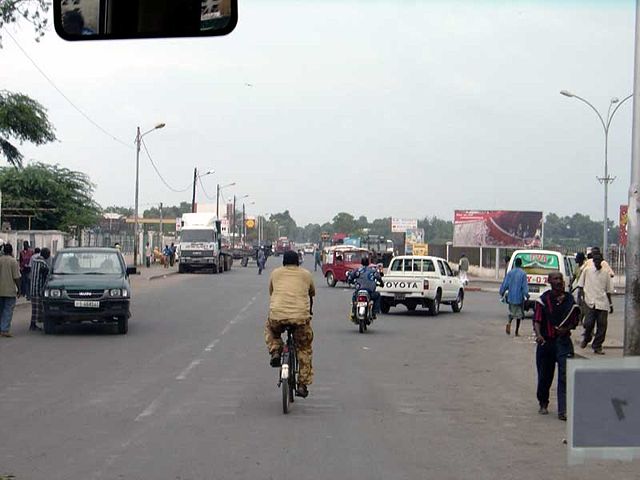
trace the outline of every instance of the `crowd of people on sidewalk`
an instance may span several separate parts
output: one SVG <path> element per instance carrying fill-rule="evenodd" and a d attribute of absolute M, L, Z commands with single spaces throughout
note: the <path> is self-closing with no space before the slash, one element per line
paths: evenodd
<path fill-rule="evenodd" d="M 540 295 L 534 303 L 533 331 L 536 343 L 537 393 L 540 414 L 548 414 L 549 396 L 557 364 L 557 384 L 558 418 L 566 422 L 566 359 L 574 357 L 574 348 L 570 332 L 583 324 L 583 334 L 580 346 L 583 350 L 591 343 L 594 354 L 604 355 L 603 345 L 606 335 L 609 314 L 613 313 L 612 295 L 614 272 L 604 259 L 598 247 L 593 247 L 588 255 L 581 253 L 576 254 L 577 267 L 567 289 L 563 274 L 557 271 L 551 272 L 548 276 L 548 282 L 551 288 Z M 505 327 L 506 334 L 510 336 L 512 320 L 516 320 L 515 336 L 518 336 L 521 322 L 524 317 L 525 307 L 530 300 L 530 296 L 526 272 L 522 268 L 522 259 L 516 258 L 513 268 L 505 277 L 499 289 L 500 299 L 508 304 L 508 320 Z"/>
<path fill-rule="evenodd" d="M 14 255 L 13 246 L 7 242 L 0 247 L 0 337 L 12 337 L 11 330 L 14 309 L 18 298 L 23 297 L 31 302 L 32 312 L 29 331 L 37 331 L 41 330 L 37 323 L 42 320 L 43 306 L 44 286 L 51 267 L 51 251 L 47 248 L 31 248 L 28 241 L 23 241 L 23 249 L 19 251 L 17 259 Z"/>

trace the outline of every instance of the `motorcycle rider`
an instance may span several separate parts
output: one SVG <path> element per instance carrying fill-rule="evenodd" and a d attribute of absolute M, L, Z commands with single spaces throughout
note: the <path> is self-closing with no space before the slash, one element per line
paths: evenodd
<path fill-rule="evenodd" d="M 380 310 L 380 294 L 376 290 L 377 285 L 382 284 L 382 279 L 377 267 L 370 267 L 369 257 L 363 257 L 361 261 L 361 267 L 356 270 L 349 273 L 348 278 L 348 283 L 355 283 L 356 287 L 352 299 L 352 306 L 351 319 L 355 319 L 355 304 L 358 290 L 367 290 L 374 303 L 372 318 L 375 319 Z"/>

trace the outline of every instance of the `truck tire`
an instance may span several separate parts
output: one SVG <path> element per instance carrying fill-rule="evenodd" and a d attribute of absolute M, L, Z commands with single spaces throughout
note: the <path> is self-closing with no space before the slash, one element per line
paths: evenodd
<path fill-rule="evenodd" d="M 391 306 L 389 302 L 388 302 L 383 299 L 382 301 L 381 299 L 381 306 L 380 304 L 381 312 L 384 314 L 388 314 L 390 310 Z"/>
<path fill-rule="evenodd" d="M 56 332 L 56 322 L 53 318 L 49 317 L 45 314 L 43 320 L 43 329 L 44 333 L 48 335 L 55 334 Z"/>
<path fill-rule="evenodd" d="M 178 273 L 185 273 L 186 271 L 185 265 L 181 262 L 178 265 Z"/>
<path fill-rule="evenodd" d="M 441 292 L 442 291 L 438 290 L 435 298 L 429 305 L 429 312 L 431 316 L 436 316 L 439 314 L 440 306 Z"/>
<path fill-rule="evenodd" d="M 328 272 L 326 276 L 326 281 L 328 286 L 331 287 L 335 287 L 337 283 L 337 280 L 336 280 L 334 275 L 333 272 Z"/>
<path fill-rule="evenodd" d="M 463 306 L 464 298 L 464 292 L 461 288 L 456 299 L 456 300 L 451 303 L 452 310 L 455 314 L 461 311 Z"/>

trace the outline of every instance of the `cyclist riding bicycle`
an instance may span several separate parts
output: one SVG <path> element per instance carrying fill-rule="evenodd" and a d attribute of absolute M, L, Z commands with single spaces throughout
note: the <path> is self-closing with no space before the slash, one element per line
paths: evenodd
<path fill-rule="evenodd" d="M 350 272 L 348 276 L 348 282 L 357 284 L 352 298 L 352 309 L 351 318 L 355 319 L 355 302 L 358 290 L 367 290 L 374 303 L 373 314 L 374 320 L 380 311 L 380 294 L 376 291 L 376 287 L 380 284 L 382 284 L 382 278 L 377 266 L 373 267 L 368 266 L 370 263 L 368 257 L 364 257 L 361 261 L 361 267 L 357 270 Z"/>
<path fill-rule="evenodd" d="M 298 253 L 290 249 L 283 256 L 283 266 L 276 269 L 272 272 L 269 283 L 270 301 L 269 315 L 265 325 L 265 340 L 271 357 L 270 365 L 277 368 L 281 367 L 281 355 L 283 344 L 281 337 L 287 326 L 292 325 L 296 327 L 293 334 L 296 347 L 299 367 L 299 374 L 296 395 L 304 398 L 308 396 L 308 387 L 313 381 L 312 354 L 313 331 L 311 324 L 313 301 L 315 294 L 315 286 L 310 272 L 300 267 Z"/>

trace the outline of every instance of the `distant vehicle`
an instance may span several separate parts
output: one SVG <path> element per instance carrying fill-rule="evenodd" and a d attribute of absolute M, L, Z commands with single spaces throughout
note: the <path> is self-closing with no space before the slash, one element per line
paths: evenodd
<path fill-rule="evenodd" d="M 101 324 L 115 324 L 119 334 L 128 333 L 128 321 L 131 315 L 130 310 L 131 289 L 128 275 L 136 272 L 135 266 L 128 269 L 120 252 L 114 248 L 92 248 L 80 247 L 65 249 L 58 252 L 54 259 L 51 273 L 45 285 L 43 304 L 44 304 L 43 326 L 45 334 L 54 334 L 58 326 L 67 323 L 80 323 L 86 321 Z"/>
<path fill-rule="evenodd" d="M 303 248 L 304 253 L 307 254 L 313 254 L 315 251 L 315 246 L 312 244 L 306 244 Z"/>
<path fill-rule="evenodd" d="M 276 241 L 276 245 L 274 251 L 274 255 L 277 256 L 282 255 L 284 252 L 295 249 L 295 244 L 286 237 L 281 237 Z"/>
<path fill-rule="evenodd" d="M 383 279 L 385 285 L 378 290 L 381 296 L 381 309 L 383 313 L 388 313 L 392 307 L 402 304 L 410 311 L 415 310 L 417 306 L 428 308 L 431 315 L 438 315 L 442 304 L 451 305 L 453 312 L 457 313 L 462 309 L 464 300 L 464 286 L 458 277 L 454 273 L 447 261 L 443 258 L 430 256 L 397 256 L 392 259 L 389 267 Z"/>
<path fill-rule="evenodd" d="M 525 308 L 529 309 L 533 307 L 533 302 L 539 298 L 545 290 L 551 289 L 548 283 L 548 274 L 559 271 L 564 276 L 566 292 L 570 292 L 575 263 L 575 256 L 568 256 L 556 251 L 531 249 L 532 250 L 517 250 L 512 254 L 508 265 L 507 272 L 511 271 L 514 267 L 515 261 L 519 257 L 522 261 L 522 269 L 526 271 L 530 298 L 529 302 L 525 302 Z"/>
<path fill-rule="evenodd" d="M 333 287 L 339 282 L 346 282 L 347 278 L 348 272 L 358 269 L 361 265 L 361 261 L 363 257 L 369 257 L 370 252 L 366 249 L 344 245 L 336 245 L 325 249 L 324 260 L 322 266 L 322 273 L 326 280 L 328 286 Z"/>
<path fill-rule="evenodd" d="M 220 273 L 230 270 L 233 260 L 231 253 L 222 247 L 221 223 L 213 213 L 203 212 L 201 213 L 185 213 L 182 217 L 181 224 L 180 239 L 178 247 L 179 251 L 179 261 L 178 268 L 180 274 L 197 269 L 208 269 L 215 273 Z"/>

